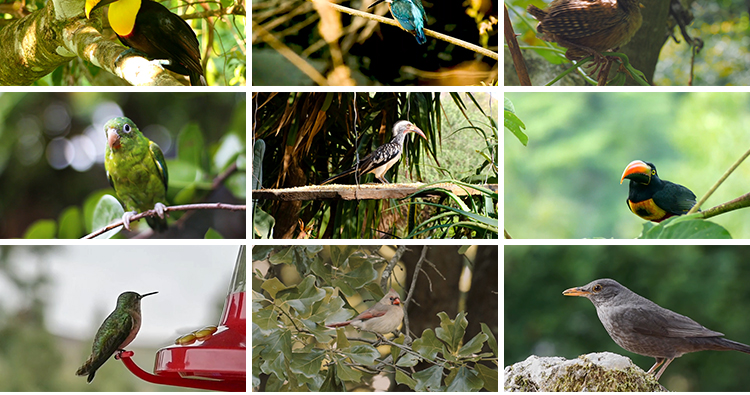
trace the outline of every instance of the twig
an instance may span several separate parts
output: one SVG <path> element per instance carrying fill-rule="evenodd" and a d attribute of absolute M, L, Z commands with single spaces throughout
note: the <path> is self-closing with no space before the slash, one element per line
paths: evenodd
<path fill-rule="evenodd" d="M 520 48 L 508 14 L 507 5 L 504 5 L 504 29 L 505 39 L 514 64 L 519 80 L 521 86 L 531 86 L 531 83 L 523 56 L 520 50 Z"/>
<path fill-rule="evenodd" d="M 719 205 L 707 210 L 700 212 L 702 218 L 707 219 L 727 212 L 732 211 L 750 206 L 750 193 L 741 196 L 728 202 Z"/>
<path fill-rule="evenodd" d="M 695 213 L 715 191 L 734 170 L 750 155 L 750 148 L 737 160 L 711 188 L 706 193 L 699 201 L 698 203 L 691 208 L 687 215 Z"/>
<path fill-rule="evenodd" d="M 406 246 L 398 246 L 397 250 L 392 258 L 388 263 L 381 276 L 381 282 L 380 286 L 386 294 L 387 293 L 388 281 L 394 268 L 406 250 Z"/>
<path fill-rule="evenodd" d="M 421 270 L 421 266 L 425 259 L 427 252 L 428 246 L 424 245 L 422 251 L 420 258 L 416 264 L 412 279 L 407 296 L 404 302 L 403 308 L 405 312 L 404 315 L 404 329 L 405 336 L 404 343 L 407 345 L 411 345 L 412 340 L 410 334 L 410 329 L 408 315 L 406 312 L 408 310 L 408 306 L 412 298 L 418 277 Z"/>
<path fill-rule="evenodd" d="M 222 203 L 199 203 L 197 204 L 192 204 L 172 206 L 166 207 L 165 212 L 199 210 L 209 210 L 218 209 L 234 211 L 246 211 L 246 205 L 234 205 Z M 106 226 L 83 237 L 83 239 L 91 239 L 108 231 L 123 225 L 123 220 L 121 219 Z M 146 217 L 155 217 L 158 215 L 155 210 L 151 209 L 134 215 L 129 218 L 131 223 Z"/>

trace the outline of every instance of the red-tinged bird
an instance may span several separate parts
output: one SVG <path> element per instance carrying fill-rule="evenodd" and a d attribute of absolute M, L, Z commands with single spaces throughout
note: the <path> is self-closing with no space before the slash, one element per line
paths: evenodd
<path fill-rule="evenodd" d="M 620 184 L 626 179 L 630 179 L 629 190 L 629 195 L 626 201 L 629 209 L 641 218 L 655 222 L 660 222 L 670 217 L 686 214 L 696 203 L 696 197 L 692 191 L 685 187 L 659 178 L 655 167 L 652 163 L 636 160 L 628 165 L 622 175 Z"/>
<path fill-rule="evenodd" d="M 339 323 L 325 325 L 330 328 L 335 328 L 350 325 L 358 329 L 381 334 L 386 334 L 396 331 L 402 322 L 404 315 L 403 307 L 399 295 L 394 289 L 391 289 L 380 301 L 351 320 Z"/>

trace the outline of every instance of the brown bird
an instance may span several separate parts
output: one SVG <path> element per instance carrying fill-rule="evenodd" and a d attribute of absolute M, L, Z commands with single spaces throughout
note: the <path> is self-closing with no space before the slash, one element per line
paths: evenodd
<path fill-rule="evenodd" d="M 589 55 L 593 55 L 599 62 L 602 58 L 600 52 L 618 49 L 629 41 L 642 24 L 641 5 L 638 0 L 555 0 L 544 10 L 532 5 L 528 6 L 527 11 L 538 20 L 537 30 L 542 40 L 556 42 L 561 46 L 567 48 L 566 57 L 571 60 L 579 60 Z"/>
<path fill-rule="evenodd" d="M 563 295 L 587 297 L 594 305 L 600 320 L 610 336 L 622 348 L 634 353 L 655 358 L 656 362 L 647 373 L 653 374 L 659 366 L 664 364 L 655 376 L 657 381 L 671 362 L 686 353 L 707 350 L 735 350 L 750 354 L 750 346 L 723 338 L 724 334 L 706 328 L 690 318 L 666 309 L 639 295 L 611 279 L 599 279 L 581 287 L 571 288 L 563 291 Z"/>

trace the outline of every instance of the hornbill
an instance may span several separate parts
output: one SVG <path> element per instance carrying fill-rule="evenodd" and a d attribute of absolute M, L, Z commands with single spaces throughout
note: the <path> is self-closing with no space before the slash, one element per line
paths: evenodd
<path fill-rule="evenodd" d="M 625 179 L 629 179 L 629 195 L 627 199 L 627 203 L 630 210 L 641 218 L 655 222 L 660 222 L 672 216 L 685 215 L 696 203 L 696 197 L 692 191 L 685 187 L 659 178 L 655 167 L 652 163 L 637 160 L 630 163 L 626 168 L 621 178 L 621 184 Z"/>
<path fill-rule="evenodd" d="M 389 183 L 384 177 L 385 173 L 400 159 L 402 153 L 404 141 L 407 133 L 412 132 L 416 133 L 426 139 L 426 137 L 420 129 L 410 122 L 405 120 L 400 120 L 393 126 L 393 136 L 391 140 L 366 156 L 359 162 L 359 166 L 355 166 L 339 174 L 329 178 L 320 184 L 323 185 L 357 172 L 356 178 L 372 172 L 376 179 L 385 184 Z"/>

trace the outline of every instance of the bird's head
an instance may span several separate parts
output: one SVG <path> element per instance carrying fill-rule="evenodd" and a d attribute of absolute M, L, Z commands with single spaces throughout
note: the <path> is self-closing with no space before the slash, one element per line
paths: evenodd
<path fill-rule="evenodd" d="M 112 119 L 105 124 L 105 135 L 108 147 L 112 150 L 119 150 L 124 145 L 128 145 L 128 143 L 136 140 L 141 134 L 134 122 L 125 117 L 118 117 Z"/>
<path fill-rule="evenodd" d="M 626 289 L 626 288 L 613 279 L 603 279 L 595 280 L 583 286 L 579 287 L 570 288 L 563 291 L 563 295 L 568 296 L 579 296 L 588 298 L 596 306 L 600 305 L 612 300 L 616 296 Z"/>
<path fill-rule="evenodd" d="M 393 136 L 396 136 L 400 134 L 405 134 L 411 132 L 416 133 L 422 137 L 422 138 L 426 139 L 426 138 L 423 132 L 411 122 L 404 120 L 400 120 L 394 125 L 393 130 Z"/>
<path fill-rule="evenodd" d="M 622 184 L 626 178 L 641 184 L 648 185 L 651 181 L 651 177 L 657 177 L 656 167 L 651 163 L 638 160 L 633 161 L 627 166 L 622 175 L 620 184 Z"/>

